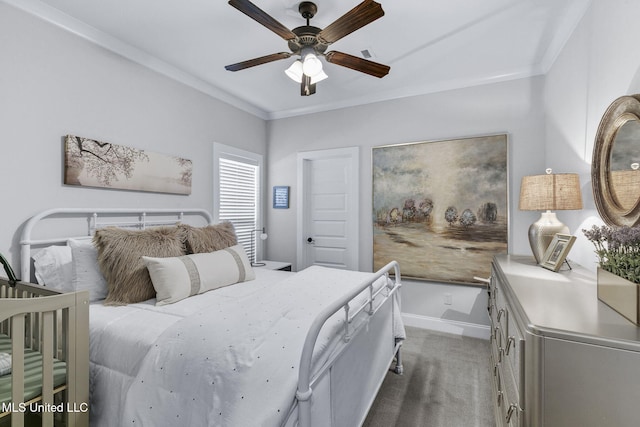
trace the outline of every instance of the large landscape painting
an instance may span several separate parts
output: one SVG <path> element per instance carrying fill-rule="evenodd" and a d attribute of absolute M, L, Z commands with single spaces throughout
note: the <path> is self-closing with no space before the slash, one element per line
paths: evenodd
<path fill-rule="evenodd" d="M 507 136 L 506 134 L 443 141 L 425 142 L 373 147 L 372 154 L 373 192 L 373 234 L 374 270 L 379 269 L 393 259 L 399 260 L 402 276 L 433 281 L 473 284 L 480 284 L 474 277 L 488 278 L 492 258 L 495 254 L 508 252 L 508 159 Z"/>

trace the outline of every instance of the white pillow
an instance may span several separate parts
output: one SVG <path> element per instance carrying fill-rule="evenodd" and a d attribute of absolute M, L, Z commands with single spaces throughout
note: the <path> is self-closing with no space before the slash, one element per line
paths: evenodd
<path fill-rule="evenodd" d="M 218 251 L 194 254 L 177 257 L 158 258 L 142 256 L 142 259 L 148 270 L 154 287 L 156 291 L 156 305 L 163 305 L 170 304 L 200 293 L 237 283 L 255 279 L 255 273 L 241 244 Z"/>
<path fill-rule="evenodd" d="M 95 301 L 104 299 L 108 293 L 107 283 L 99 267 L 97 259 L 98 253 L 96 248 L 91 240 L 83 240 L 69 239 L 68 244 L 71 250 L 72 258 L 72 282 L 73 290 L 88 290 L 90 294 L 90 301 Z"/>
<path fill-rule="evenodd" d="M 65 292 L 73 291 L 72 278 L 72 253 L 70 248 L 66 246 L 50 246 L 40 250 L 33 255 L 36 279 L 39 284 Z"/>

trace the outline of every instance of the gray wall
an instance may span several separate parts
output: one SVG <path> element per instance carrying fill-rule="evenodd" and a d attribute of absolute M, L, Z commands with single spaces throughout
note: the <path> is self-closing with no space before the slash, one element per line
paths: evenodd
<path fill-rule="evenodd" d="M 340 147 L 361 146 L 360 171 L 361 190 L 360 195 L 361 214 L 360 231 L 360 270 L 372 271 L 372 215 L 371 148 L 380 145 L 430 140 L 436 140 L 486 134 L 507 133 L 509 137 L 509 152 L 511 200 L 510 252 L 528 253 L 527 229 L 531 222 L 517 214 L 517 197 L 521 176 L 544 168 L 544 119 L 542 97 L 544 78 L 535 77 L 421 96 L 299 117 L 276 120 L 269 123 L 269 185 L 290 185 L 292 189 L 291 210 L 269 210 L 267 226 L 271 237 L 267 240 L 267 254 L 274 258 L 296 262 L 296 152 Z M 487 296 L 476 287 L 406 281 L 403 290 L 403 312 L 411 313 L 426 321 L 441 319 L 487 324 L 486 310 L 477 308 Z M 452 293 L 453 305 L 444 305 L 445 293 Z"/>
<path fill-rule="evenodd" d="M 640 2 L 620 0 L 593 1 L 583 20 L 574 32 L 546 77 L 545 92 L 546 134 L 542 136 L 546 142 L 546 164 L 557 172 L 574 172 L 580 174 L 584 205 L 584 210 L 558 212 L 559 219 L 567 224 L 577 239 L 568 257 L 595 271 L 597 261 L 592 244 L 586 240 L 581 230 L 602 223 L 594 205 L 590 175 L 593 145 L 600 119 L 611 102 L 620 96 L 640 93 L 640 50 L 637 45 L 640 34 L 637 18 L 640 14 Z"/>
<path fill-rule="evenodd" d="M 2 200 L 0 238 L 0 252 L 9 257 L 16 270 L 19 264 L 18 236 L 25 221 L 39 211 L 56 207 L 188 207 L 212 209 L 212 148 L 215 141 L 266 154 L 266 125 L 264 121 L 139 65 L 66 31 L 0 2 L 0 126 Z M 69 187 L 62 184 L 63 159 L 62 136 L 71 134 L 156 152 L 179 156 L 193 160 L 192 195 L 186 196 Z"/>

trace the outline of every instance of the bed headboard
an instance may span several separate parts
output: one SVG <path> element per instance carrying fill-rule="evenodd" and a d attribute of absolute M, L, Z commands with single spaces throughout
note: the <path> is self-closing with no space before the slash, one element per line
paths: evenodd
<path fill-rule="evenodd" d="M 31 275 L 31 256 L 33 248 L 66 243 L 68 239 L 77 238 L 90 238 L 98 229 L 110 226 L 139 229 L 156 226 L 171 225 L 186 223 L 196 226 L 203 226 L 213 223 L 213 217 L 209 212 L 203 209 L 153 209 L 131 208 L 56 208 L 43 211 L 35 215 L 26 222 L 22 231 L 20 242 L 21 250 L 21 277 L 23 281 L 30 281 Z"/>

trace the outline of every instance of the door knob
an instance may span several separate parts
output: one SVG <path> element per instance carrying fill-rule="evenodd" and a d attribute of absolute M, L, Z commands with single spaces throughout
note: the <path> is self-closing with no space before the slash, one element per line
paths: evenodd
<path fill-rule="evenodd" d="M 314 243 L 314 239 L 312 237 L 308 237 L 307 239 L 307 243 L 312 244 Z"/>

